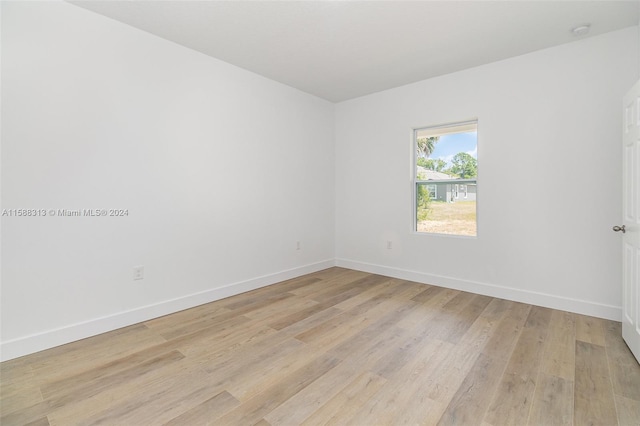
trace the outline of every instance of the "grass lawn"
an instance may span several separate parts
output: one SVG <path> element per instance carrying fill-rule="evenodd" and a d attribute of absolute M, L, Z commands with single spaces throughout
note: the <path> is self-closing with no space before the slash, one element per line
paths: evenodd
<path fill-rule="evenodd" d="M 420 232 L 426 232 L 472 236 L 477 235 L 476 210 L 476 201 L 460 201 L 453 203 L 433 201 L 430 203 L 427 220 L 419 221 L 416 228 Z"/>

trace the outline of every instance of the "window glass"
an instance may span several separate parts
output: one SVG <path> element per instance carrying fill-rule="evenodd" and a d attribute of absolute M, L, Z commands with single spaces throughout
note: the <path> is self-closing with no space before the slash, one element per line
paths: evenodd
<path fill-rule="evenodd" d="M 414 133 L 415 161 L 415 228 L 417 232 L 471 236 L 477 236 L 477 189 L 478 171 L 477 148 L 477 121 L 471 121 L 416 129 Z"/>

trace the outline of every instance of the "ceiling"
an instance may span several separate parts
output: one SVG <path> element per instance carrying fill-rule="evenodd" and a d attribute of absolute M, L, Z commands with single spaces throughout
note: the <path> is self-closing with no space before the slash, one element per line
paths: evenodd
<path fill-rule="evenodd" d="M 587 37 L 639 24 L 639 1 L 370 1 L 366 2 L 344 1 L 147 1 L 109 1 L 76 1 L 72 3 L 232 64 L 333 102 L 338 102 L 414 82 L 577 40 L 570 29 L 590 22 L 591 30 Z"/>

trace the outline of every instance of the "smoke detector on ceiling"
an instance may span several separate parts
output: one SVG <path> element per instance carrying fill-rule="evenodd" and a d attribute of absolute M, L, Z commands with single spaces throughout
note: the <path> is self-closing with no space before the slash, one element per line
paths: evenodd
<path fill-rule="evenodd" d="M 582 25 L 574 28 L 570 31 L 574 34 L 573 35 L 577 37 L 584 36 L 588 34 L 590 30 L 590 24 L 585 24 L 587 25 Z"/>

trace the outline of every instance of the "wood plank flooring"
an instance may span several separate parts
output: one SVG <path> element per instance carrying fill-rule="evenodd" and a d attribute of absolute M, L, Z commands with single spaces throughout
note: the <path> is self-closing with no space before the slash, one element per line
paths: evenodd
<path fill-rule="evenodd" d="M 439 425 L 640 425 L 640 367 L 620 337 L 620 323 L 340 268 L 333 268 L 0 364 L 0 425 L 309 425 L 346 424 L 357 425 L 414 424 Z"/>

